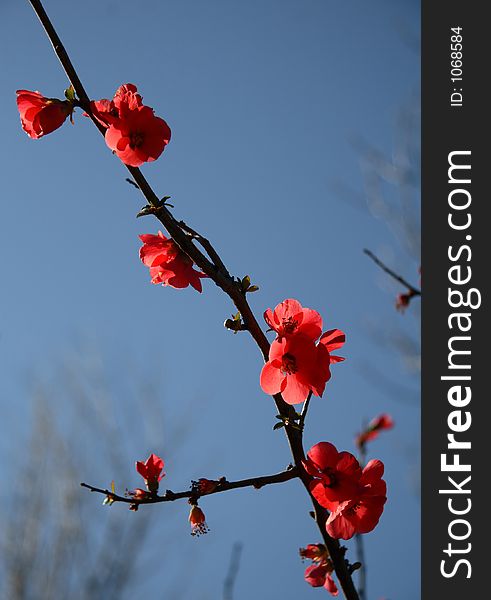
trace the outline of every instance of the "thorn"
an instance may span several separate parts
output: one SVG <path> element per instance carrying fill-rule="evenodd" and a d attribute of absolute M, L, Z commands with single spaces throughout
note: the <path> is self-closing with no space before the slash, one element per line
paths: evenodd
<path fill-rule="evenodd" d="M 362 567 L 362 563 L 358 561 L 350 565 L 348 569 L 349 569 L 350 574 L 351 574 Z"/>
<path fill-rule="evenodd" d="M 140 188 L 136 182 L 129 178 L 126 178 L 125 181 L 136 188 L 136 189 L 140 189 Z"/>
<path fill-rule="evenodd" d="M 155 214 L 156 210 L 158 210 L 158 207 L 155 207 L 151 205 L 146 205 L 137 213 L 136 218 L 138 218 L 152 214 Z"/>

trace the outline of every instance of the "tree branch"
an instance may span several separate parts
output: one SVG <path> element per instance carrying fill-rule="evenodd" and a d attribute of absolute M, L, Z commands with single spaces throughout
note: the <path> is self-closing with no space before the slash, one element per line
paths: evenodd
<path fill-rule="evenodd" d="M 150 206 L 154 208 L 154 214 L 163 225 L 180 249 L 190 257 L 199 268 L 210 277 L 218 287 L 227 294 L 240 313 L 245 326 L 261 351 L 264 361 L 268 360 L 270 344 L 254 315 L 246 299 L 246 295 L 235 280 L 230 276 L 221 259 L 206 239 L 198 234 L 200 238 L 190 235 L 190 228 L 179 223 L 162 203 L 138 168 L 125 165 Z M 310 496 L 314 508 L 316 521 L 332 560 L 341 587 L 347 600 L 359 600 L 358 595 L 342 551 L 338 541 L 330 537 L 325 530 L 325 524 L 328 514 L 326 510 L 319 505 L 310 493 L 311 478 L 303 467 L 302 462 L 305 457 L 302 439 L 302 430 L 288 425 L 284 427 L 295 466 L 299 471 L 299 477 Z M 28 0 L 43 26 L 57 56 L 80 101 L 80 105 L 87 113 L 103 136 L 106 131 L 94 117 L 91 111 L 89 98 L 77 74 L 61 41 L 44 9 L 40 0 Z M 292 423 L 295 423 L 296 411 L 282 399 L 281 393 L 273 396 L 278 412 Z M 210 253 L 212 262 L 193 244 L 195 239 Z"/>
<path fill-rule="evenodd" d="M 291 467 L 277 474 L 251 478 L 230 482 L 223 478 L 217 481 L 217 485 L 214 490 L 202 495 L 193 490 L 178 492 L 174 492 L 170 490 L 166 490 L 164 494 L 160 496 L 156 494 L 145 498 L 136 498 L 119 495 L 107 489 L 100 488 L 84 483 L 79 484 L 83 487 L 88 489 L 92 492 L 96 492 L 104 495 L 108 497 L 114 502 L 120 502 L 139 505 L 146 504 L 154 504 L 192 498 L 196 500 L 203 496 L 208 496 L 223 492 L 230 490 L 251 487 L 258 489 L 268 485 L 290 481 L 292 479 L 299 477 L 298 469 L 292 466 Z"/>
<path fill-rule="evenodd" d="M 388 267 L 375 255 L 368 249 L 364 249 L 363 252 L 368 256 L 385 272 L 408 289 L 412 296 L 421 296 L 421 290 L 415 287 L 408 282 L 401 276 L 396 273 Z"/>
<path fill-rule="evenodd" d="M 312 392 L 313 391 L 309 392 L 308 396 L 303 405 L 300 416 L 299 423 L 300 426 L 303 431 L 305 421 L 312 396 Z"/>
<path fill-rule="evenodd" d="M 223 596 L 223 600 L 233 600 L 233 590 L 235 581 L 239 570 L 241 553 L 242 553 L 242 545 L 240 542 L 236 542 L 233 547 L 228 571 L 224 584 Z"/>

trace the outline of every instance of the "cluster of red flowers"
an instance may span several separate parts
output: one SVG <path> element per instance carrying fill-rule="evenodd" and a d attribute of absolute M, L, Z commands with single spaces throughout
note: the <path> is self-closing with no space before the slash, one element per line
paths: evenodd
<path fill-rule="evenodd" d="M 320 505 L 328 509 L 330 514 L 326 522 L 327 533 L 332 537 L 338 539 L 349 539 L 355 534 L 367 533 L 373 530 L 377 524 L 383 511 L 386 500 L 386 483 L 382 478 L 384 471 L 384 464 L 378 460 L 372 460 L 362 469 L 357 459 L 350 452 L 338 452 L 334 445 L 328 442 L 319 442 L 310 449 L 304 462 L 304 466 L 308 473 L 314 478 L 310 485 L 310 491 Z"/>
<path fill-rule="evenodd" d="M 105 128 L 105 140 L 109 148 L 127 165 L 137 167 L 146 162 L 155 161 L 163 152 L 171 137 L 171 130 L 165 121 L 155 115 L 152 108 L 144 105 L 135 85 L 128 83 L 119 87 L 112 100 L 103 99 L 91 102 L 91 111 L 99 123 Z M 17 90 L 17 104 L 21 119 L 22 127 L 31 138 L 37 139 L 59 128 L 73 111 L 76 102 L 73 91 L 69 94 L 70 99 L 62 100 L 44 97 L 41 93 L 25 90 Z"/>
<path fill-rule="evenodd" d="M 306 581 L 313 587 L 323 587 L 334 596 L 337 596 L 339 592 L 331 574 L 334 570 L 333 564 L 329 558 L 326 546 L 322 544 L 310 544 L 305 548 L 301 548 L 299 552 L 302 559 L 310 559 L 313 564 L 306 568 L 304 576 Z"/>
<path fill-rule="evenodd" d="M 159 231 L 157 235 L 149 234 L 144 234 L 139 236 L 144 245 L 140 249 L 140 259 L 150 270 L 151 280 L 153 284 L 161 284 L 165 286 L 170 286 L 174 288 L 184 288 L 190 285 L 199 292 L 202 292 L 201 278 L 206 278 L 207 275 L 194 269 L 192 260 L 177 246 L 173 240 L 166 237 Z"/>
<path fill-rule="evenodd" d="M 362 449 L 367 442 L 376 439 L 381 431 L 393 428 L 394 426 L 394 422 L 391 416 L 387 414 L 381 414 L 370 421 L 364 430 L 357 436 L 355 441 L 357 446 Z"/>
<path fill-rule="evenodd" d="M 261 372 L 260 383 L 264 392 L 270 395 L 281 393 L 285 401 L 290 404 L 297 404 L 305 401 L 310 391 L 316 396 L 322 396 L 327 382 L 331 378 L 330 365 L 345 359 L 331 354 L 345 343 L 345 334 L 337 328 L 322 334 L 322 319 L 319 313 L 309 308 L 304 308 L 297 300 L 287 299 L 275 307 L 274 311 L 268 309 L 264 314 L 265 321 L 278 335 L 271 345 L 268 360 Z"/>
<path fill-rule="evenodd" d="M 119 87 L 111 101 L 106 99 L 91 102 L 91 109 L 94 116 L 106 129 L 105 136 L 106 144 L 124 163 L 130 166 L 137 167 L 144 163 L 156 160 L 163 152 L 171 137 L 171 130 L 165 121 L 155 115 L 151 107 L 143 105 L 142 98 L 135 85 L 128 83 Z"/>

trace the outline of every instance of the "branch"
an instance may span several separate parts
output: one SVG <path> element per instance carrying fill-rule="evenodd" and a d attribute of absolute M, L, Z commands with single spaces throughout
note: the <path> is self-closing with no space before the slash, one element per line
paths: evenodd
<path fill-rule="evenodd" d="M 198 240 L 190 231 L 194 231 L 178 222 L 162 203 L 138 168 L 125 165 L 130 174 L 151 207 L 157 219 L 161 222 L 180 249 L 223 291 L 227 294 L 240 313 L 245 326 L 261 351 L 264 361 L 268 360 L 270 344 L 254 315 L 241 288 L 229 274 L 223 263 L 207 240 L 200 235 Z M 302 461 L 305 457 L 302 439 L 302 430 L 288 425 L 284 427 L 295 466 L 299 470 L 298 475 L 309 495 L 313 504 L 316 522 L 332 560 L 341 587 L 347 600 L 360 600 L 342 551 L 339 542 L 328 535 L 325 529 L 325 524 L 328 514 L 327 510 L 320 506 L 310 492 L 311 478 L 303 468 Z M 28 0 L 43 26 L 57 56 L 83 107 L 101 134 L 105 133 L 104 129 L 94 117 L 91 111 L 89 98 L 74 68 L 62 43 L 42 5 L 41 0 Z M 278 412 L 292 423 L 295 423 L 296 411 L 282 399 L 281 393 L 273 396 Z M 195 239 L 210 253 L 211 262 L 193 243 Z"/>
<path fill-rule="evenodd" d="M 242 545 L 240 542 L 236 542 L 233 547 L 228 571 L 227 576 L 224 582 L 223 600 L 233 600 L 233 589 L 236 578 L 239 570 L 241 553 L 242 551 Z"/>
<path fill-rule="evenodd" d="M 400 283 L 409 290 L 411 296 L 421 296 L 421 290 L 420 290 L 409 283 L 404 278 L 393 271 L 388 267 L 376 256 L 368 249 L 364 249 L 363 252 L 373 260 L 380 268 L 394 279 Z"/>
<path fill-rule="evenodd" d="M 312 391 L 310 392 L 309 392 L 308 396 L 303 405 L 300 416 L 299 423 L 300 428 L 303 430 L 305 422 L 312 395 Z"/>
<path fill-rule="evenodd" d="M 290 466 L 287 470 L 281 472 L 273 475 L 263 476 L 246 479 L 230 482 L 223 478 L 218 480 L 216 488 L 212 491 L 202 495 L 193 491 L 172 492 L 171 490 L 166 490 L 164 494 L 160 496 L 156 494 L 146 498 L 138 499 L 119 495 L 107 489 L 98 488 L 85 483 L 79 484 L 93 492 L 99 493 L 108 497 L 114 502 L 120 502 L 139 505 L 144 504 L 154 504 L 192 498 L 196 500 L 205 495 L 207 496 L 235 489 L 250 487 L 258 489 L 268 485 L 285 482 L 300 476 L 297 467 Z"/>

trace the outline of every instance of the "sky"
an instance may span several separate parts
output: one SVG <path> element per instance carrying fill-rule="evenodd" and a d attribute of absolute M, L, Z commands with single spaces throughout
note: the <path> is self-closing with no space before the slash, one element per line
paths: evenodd
<path fill-rule="evenodd" d="M 173 139 L 159 160 L 141 169 L 159 195 L 171 195 L 175 215 L 211 239 L 232 273 L 249 276 L 261 289 L 249 298 L 257 316 L 290 296 L 321 313 L 326 327 L 346 331 L 345 362 L 336 366 L 323 398 L 313 398 L 304 437 L 306 448 L 319 441 L 332 441 L 339 449 L 354 451 L 353 438 L 363 421 L 385 411 L 393 416 L 397 427 L 373 442 L 369 455 L 385 461 L 389 500 L 378 528 L 366 536 L 369 599 L 413 600 L 419 596 L 419 371 L 401 350 L 419 342 L 418 305 L 396 314 L 393 301 L 400 290 L 362 252 L 368 247 L 415 284 L 418 280 L 417 241 L 410 250 L 398 228 L 392 228 L 376 205 L 366 203 L 368 145 L 392 160 L 399 158 L 401 113 L 419 107 L 419 3 L 407 0 L 348 0 L 342 3 L 325 0 L 213 0 L 84 1 L 46 0 L 45 5 L 91 98 L 110 97 L 121 83 L 135 82 L 145 101 L 170 124 Z M 151 218 L 134 218 L 145 201 L 125 180 L 127 172 L 80 111 L 57 132 L 33 142 L 21 129 L 15 102 L 15 89 L 35 89 L 50 97 L 62 97 L 68 82 L 28 2 L 1 0 L 0 13 L 2 172 L 0 360 L 2 412 L 0 448 L 2 482 L 9 481 L 21 456 L 29 421 L 27 372 L 48 380 L 65 357 L 92 349 L 102 356 L 114 395 L 123 397 L 133 373 L 159 383 L 156 397 L 166 417 L 159 448 L 159 434 L 132 438 L 133 461 L 153 451 L 166 458 L 166 485 L 177 491 L 199 476 L 240 478 L 282 471 L 290 459 L 283 433 L 273 431 L 275 409 L 258 385 L 262 357 L 247 334 L 231 335 L 221 324 L 234 310 L 227 298 L 208 280 L 202 293 L 153 286 L 138 257 L 139 233 L 156 233 L 158 226 Z M 233 600 L 313 598 L 327 595 L 306 585 L 297 548 L 320 541 L 308 514 L 308 499 L 296 481 L 263 489 L 229 492 L 202 501 L 211 532 L 198 540 L 188 535 L 187 506 L 153 507 L 155 524 L 146 551 L 158 566 L 151 585 L 143 575 L 129 591 L 146 592 L 155 585 L 164 598 L 180 568 L 186 573 L 181 582 L 185 597 L 201 600 L 219 597 L 234 542 L 244 544 Z M 121 403 L 118 418 L 132 422 L 148 417 L 137 401 Z M 398 215 L 401 193 L 387 180 L 381 192 Z M 174 452 L 165 442 L 185 419 L 190 428 Z M 88 467 L 76 477 L 106 486 L 104 475 Z M 177 522 L 170 539 L 160 537 L 159 528 L 170 517 Z M 88 495 L 98 519 L 105 519 L 107 509 Z M 125 487 L 139 484 L 130 461 Z M 69 408 L 70 397 L 56 408 L 62 423 Z M 419 199 L 416 193 L 409 207 L 418 223 Z M 419 132 L 411 129 L 417 148 Z"/>

